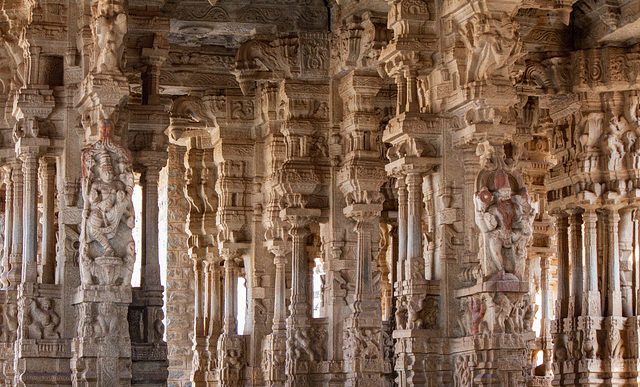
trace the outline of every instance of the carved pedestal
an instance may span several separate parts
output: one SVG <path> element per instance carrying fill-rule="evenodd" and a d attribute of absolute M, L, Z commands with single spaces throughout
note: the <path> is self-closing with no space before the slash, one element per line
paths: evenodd
<path fill-rule="evenodd" d="M 40 386 L 44 384 L 70 384 L 68 360 L 71 356 L 67 342 L 61 338 L 59 313 L 61 309 L 60 288 L 54 285 L 33 284 L 27 283 L 18 286 L 18 318 L 16 322 L 20 324 L 15 345 L 15 367 L 14 386 Z M 8 308 L 6 312 L 10 312 L 12 308 Z M 8 339 L 13 334 L 9 333 Z"/>
<path fill-rule="evenodd" d="M 406 293 L 398 296 L 395 316 L 397 328 L 393 333 L 393 339 L 395 339 L 395 352 L 397 356 L 395 366 L 395 370 L 397 374 L 396 382 L 400 385 L 413 386 L 438 386 L 445 383 L 443 373 L 443 359 L 441 347 L 443 335 L 439 323 L 440 286 L 439 281 L 428 281 L 408 280 L 403 283 Z"/>
<path fill-rule="evenodd" d="M 164 289 L 160 286 L 153 288 L 148 286 L 145 290 L 137 288 L 133 289 L 133 299 L 127 315 L 131 345 L 132 375 L 133 373 L 132 386 L 142 382 L 146 386 L 165 386 L 168 375 L 167 344 L 163 340 L 164 330 L 162 305 L 163 301 L 162 294 Z"/>
<path fill-rule="evenodd" d="M 347 374 L 346 386 L 383 386 L 383 381 L 382 377 L 383 369 L 383 334 L 381 324 L 379 320 L 376 323 L 375 319 L 366 320 L 358 317 L 352 317 L 347 319 L 344 326 L 343 347 L 345 371 Z"/>
<path fill-rule="evenodd" d="M 529 341 L 535 339 L 535 333 L 531 330 L 534 314 L 533 304 L 527 292 L 529 287 L 528 282 L 522 282 L 513 276 L 508 276 L 488 281 L 481 281 L 473 287 L 458 290 L 456 296 L 459 300 L 460 310 L 458 329 L 463 338 L 455 341 L 452 352 L 455 359 L 454 379 L 457 385 L 464 386 L 470 385 L 479 386 L 520 386 L 525 384 L 525 375 L 530 375 L 529 352 Z"/>
<path fill-rule="evenodd" d="M 284 386 L 287 378 L 285 373 L 286 351 L 286 334 L 285 330 L 280 332 L 275 332 L 266 336 L 263 343 L 262 362 L 262 367 L 266 386 Z"/>
<path fill-rule="evenodd" d="M 73 302 L 76 306 L 79 318 L 78 335 L 73 341 L 72 346 L 73 356 L 71 363 L 74 386 L 103 386 L 112 385 L 127 386 L 131 385 L 131 346 L 127 321 L 128 308 L 131 301 L 131 291 L 128 285 L 121 288 L 113 288 L 103 285 L 82 285 L 75 295 Z"/>
<path fill-rule="evenodd" d="M 237 386 L 241 385 L 241 381 L 245 379 L 244 374 L 246 366 L 246 360 L 245 341 L 243 336 L 232 333 L 224 333 L 220 337 L 218 341 L 217 353 L 218 361 L 217 376 L 220 386 Z"/>

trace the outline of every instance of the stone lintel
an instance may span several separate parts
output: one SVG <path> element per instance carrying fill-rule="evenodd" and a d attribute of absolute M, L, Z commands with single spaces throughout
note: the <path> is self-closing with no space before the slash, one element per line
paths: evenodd
<path fill-rule="evenodd" d="M 15 152 L 17 157 L 27 154 L 31 154 L 40 155 L 40 153 L 44 152 L 51 142 L 51 140 L 47 138 L 27 137 L 23 137 L 18 139 L 17 143 L 15 145 Z"/>
<path fill-rule="evenodd" d="M 373 203 L 365 204 L 355 203 L 345 207 L 343 210 L 345 216 L 353 218 L 356 220 L 365 220 L 363 221 L 371 220 L 375 217 L 380 215 L 382 208 L 382 203 Z"/>
<path fill-rule="evenodd" d="M 393 339 L 420 339 L 425 340 L 432 339 L 440 339 L 443 335 L 442 330 L 438 329 L 405 329 L 401 330 L 397 329 L 393 331 Z"/>
<path fill-rule="evenodd" d="M 388 175 L 399 175 L 409 173 L 425 173 L 435 167 L 441 165 L 442 159 L 439 157 L 423 157 L 405 156 L 407 157 L 402 157 L 385 165 L 385 169 Z"/>
<path fill-rule="evenodd" d="M 305 218 L 314 217 L 318 217 L 322 214 L 320 209 L 309 208 L 289 207 L 280 211 L 280 217 L 285 218 L 298 217 Z"/>
<path fill-rule="evenodd" d="M 236 252 L 240 254 L 250 248 L 250 243 L 240 242 L 223 241 L 218 243 L 218 248 L 220 252 L 225 251 L 232 251 Z"/>
<path fill-rule="evenodd" d="M 390 120 L 389 124 L 383 133 L 383 142 L 395 143 L 403 140 L 406 138 L 417 138 L 439 136 L 442 134 L 441 119 L 437 116 L 433 114 L 423 113 L 404 112 Z"/>
<path fill-rule="evenodd" d="M 126 286 L 119 287 L 102 285 L 81 285 L 73 296 L 72 304 L 79 304 L 85 302 L 111 302 L 121 304 L 130 304 L 132 300 L 131 290 Z"/>

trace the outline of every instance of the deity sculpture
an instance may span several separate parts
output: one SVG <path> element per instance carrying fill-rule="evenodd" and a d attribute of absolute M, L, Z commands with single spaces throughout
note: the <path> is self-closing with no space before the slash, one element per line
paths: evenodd
<path fill-rule="evenodd" d="M 532 204 L 532 200 L 525 187 L 520 188 L 519 193 L 514 193 L 507 173 L 503 169 L 499 169 L 495 172 L 494 179 L 495 190 L 490 191 L 486 184 L 475 194 L 474 199 L 476 210 L 476 223 L 482 232 L 483 248 L 485 256 L 484 267 L 486 277 L 498 273 L 510 273 L 522 280 L 526 256 L 526 246 L 532 237 L 532 224 L 536 211 Z"/>
<path fill-rule="evenodd" d="M 112 141 L 112 123 L 105 120 L 101 124 L 100 139 L 83 153 L 83 191 L 84 205 L 81 238 L 81 270 L 83 283 L 96 284 L 117 284 L 129 282 L 135 257 L 131 231 L 134 226 L 134 213 L 131 198 L 134 184 L 132 174 L 130 153 L 126 149 Z"/>

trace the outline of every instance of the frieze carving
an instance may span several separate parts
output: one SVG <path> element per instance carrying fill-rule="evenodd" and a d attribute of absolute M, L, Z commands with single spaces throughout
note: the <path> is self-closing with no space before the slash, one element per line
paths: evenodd
<path fill-rule="evenodd" d="M 363 360 L 365 364 L 368 362 L 379 360 L 381 353 L 380 347 L 382 340 L 382 333 L 380 328 L 361 328 L 353 327 L 344 331 L 343 344 L 343 351 L 346 361 L 353 361 L 357 359 Z"/>
<path fill-rule="evenodd" d="M 60 333 L 58 330 L 60 322 L 60 317 L 54 309 L 54 300 L 51 298 L 35 298 L 25 297 L 19 300 L 20 305 L 19 312 L 23 316 L 18 318 L 26 325 L 21 328 L 23 339 L 56 339 L 60 337 Z"/>
<path fill-rule="evenodd" d="M 316 361 L 324 360 L 326 354 L 325 345 L 325 340 L 327 336 L 326 328 L 320 327 L 310 327 L 308 328 L 296 328 L 293 334 L 288 335 L 286 344 L 287 348 L 287 353 L 286 358 L 293 360 Z"/>

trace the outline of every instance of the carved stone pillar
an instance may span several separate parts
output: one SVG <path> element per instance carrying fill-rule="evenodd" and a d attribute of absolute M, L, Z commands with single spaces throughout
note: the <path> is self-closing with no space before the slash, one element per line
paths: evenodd
<path fill-rule="evenodd" d="M 424 280 L 424 261 L 422 245 L 422 209 L 423 205 L 422 196 L 422 174 L 413 172 L 407 174 L 408 211 L 407 242 L 407 260 L 405 266 L 405 281 L 419 280 L 418 281 Z"/>
<path fill-rule="evenodd" d="M 608 213 L 607 223 L 608 233 L 608 262 L 607 266 L 608 270 L 607 275 L 608 282 L 607 299 L 607 315 L 612 316 L 622 316 L 622 304 L 620 288 L 620 266 L 618 224 L 620 220 L 620 216 L 617 209 L 610 209 Z"/>
<path fill-rule="evenodd" d="M 99 140 L 84 150 L 83 157 L 83 175 L 82 188 L 84 207 L 81 226 L 80 245 L 80 271 L 81 285 L 73 299 L 79 317 L 78 335 L 73 342 L 73 356 L 72 363 L 73 377 L 78 385 L 117 385 L 126 386 L 131 384 L 131 365 L 132 349 L 127 320 L 127 316 L 132 298 L 130 283 L 135 259 L 135 247 L 132 234 L 134 219 L 132 196 L 134 185 L 131 156 L 127 150 L 113 140 L 113 123 L 107 120 L 101 123 Z M 104 213 L 118 214 L 107 218 Z"/>
<path fill-rule="evenodd" d="M 541 277 L 540 285 L 541 289 L 541 312 L 542 316 L 541 327 L 541 332 L 540 336 L 542 341 L 543 359 L 545 375 L 550 375 L 552 371 L 552 354 L 553 346 L 550 333 L 550 319 L 551 315 L 550 302 L 550 275 L 549 271 L 550 265 L 549 260 L 549 256 L 543 254 L 540 259 Z"/>
<path fill-rule="evenodd" d="M 238 252 L 230 249 L 225 251 L 221 251 L 221 255 L 224 260 L 224 270 L 225 274 L 224 279 L 224 292 L 225 296 L 224 305 L 224 321 L 223 332 L 228 334 L 230 333 L 237 334 L 237 293 L 238 271 L 239 269 L 235 261 Z"/>
<path fill-rule="evenodd" d="M 23 226 L 23 212 L 22 208 L 23 204 L 23 176 L 21 163 L 17 162 L 13 165 L 12 173 L 12 177 L 14 192 L 19 193 L 14 196 L 13 205 L 13 224 L 10 261 L 11 268 L 7 276 L 10 286 L 14 286 L 20 283 L 21 279 L 22 263 Z"/>
<path fill-rule="evenodd" d="M 558 280 L 557 291 L 557 303 L 556 320 L 560 321 L 567 316 L 568 311 L 569 283 L 569 257 L 568 222 L 568 216 L 563 213 L 557 213 L 556 215 L 557 239 Z"/>
<path fill-rule="evenodd" d="M 146 288 L 156 288 L 161 286 L 160 277 L 160 268 L 158 250 L 158 215 L 159 211 L 158 202 L 158 185 L 160 166 L 147 166 L 143 176 L 142 187 L 143 185 L 142 200 L 143 209 L 142 216 L 142 228 L 144 232 L 142 241 L 144 254 L 143 258 L 141 271 L 142 271 L 141 285 Z"/>
<path fill-rule="evenodd" d="M 309 234 L 308 226 L 314 218 L 320 215 L 320 209 L 287 208 L 280 211 L 281 218 L 290 224 L 292 271 L 291 300 L 289 308 L 290 314 L 287 320 L 286 365 L 286 373 L 287 377 L 286 386 L 291 387 L 310 383 L 308 376 L 310 369 L 309 363 L 320 359 L 315 359 L 313 351 L 310 347 L 309 326 L 310 315 L 307 284 L 308 268 L 308 261 L 305 252 L 306 239 Z"/>
<path fill-rule="evenodd" d="M 243 372 L 246 366 L 246 352 L 244 338 L 237 333 L 237 294 L 238 276 L 239 268 L 236 260 L 240 259 L 242 252 L 246 250 L 246 245 L 229 242 L 223 242 L 220 247 L 220 254 L 224 261 L 224 322 L 223 331 L 218 340 L 217 350 L 218 368 L 218 379 L 221 386 L 234 386 L 239 384 L 244 377 Z"/>
<path fill-rule="evenodd" d="M 41 182 L 43 202 L 42 205 L 42 248 L 41 252 L 42 258 L 42 283 L 52 284 L 55 280 L 55 261 L 56 257 L 55 246 L 56 239 L 55 226 L 55 208 L 54 204 L 55 196 L 55 161 L 50 159 L 45 159 L 41 164 Z"/>
<path fill-rule="evenodd" d="M 166 286 L 166 317 L 167 325 L 166 330 L 167 336 L 172 338 L 168 343 L 169 374 L 168 383 L 189 383 L 193 355 L 191 351 L 192 343 L 191 336 L 194 330 L 193 325 L 194 292 L 192 278 L 193 269 L 188 253 L 187 242 L 188 236 L 185 230 L 189 205 L 184 194 L 184 148 L 171 143 L 168 150 L 168 160 L 166 169 L 162 171 L 160 184 L 162 191 L 162 218 L 166 219 L 167 229 L 166 244 L 160 249 L 166 249 L 167 265 L 166 283 L 183 283 L 189 285 L 180 287 L 172 286 Z M 213 342 L 214 349 L 217 342 Z"/>
<path fill-rule="evenodd" d="M 380 318 L 380 302 L 372 286 L 371 233 L 374 220 L 378 220 L 381 207 L 377 205 L 360 204 L 348 206 L 346 210 L 356 221 L 355 229 L 357 236 L 357 257 L 355 298 L 353 308 L 355 313 L 345 322 L 344 329 L 343 348 L 345 359 L 345 370 L 347 374 L 347 386 L 362 386 L 379 381 L 383 370 L 383 348 L 382 325 Z"/>
<path fill-rule="evenodd" d="M 37 182 L 38 176 L 38 155 L 34 152 L 22 153 L 22 166 L 24 179 L 23 194 L 23 243 L 22 266 L 22 282 L 26 282 L 35 283 L 37 279 L 37 246 L 38 234 L 37 229 L 38 213 L 37 204 L 38 186 Z"/>
<path fill-rule="evenodd" d="M 203 300 L 205 292 L 204 279 L 204 274 L 205 264 L 202 252 L 196 252 L 194 248 L 190 253 L 193 264 L 194 280 L 194 318 L 193 355 L 191 381 L 196 387 L 201 386 L 205 386 L 205 377 L 209 360 L 211 355 L 206 351 L 206 338 L 204 328 L 204 305 Z"/>
<path fill-rule="evenodd" d="M 286 327 L 286 274 L 285 270 L 286 260 L 286 256 L 291 248 L 284 241 L 280 240 L 267 241 L 267 246 L 269 250 L 274 256 L 275 271 L 274 310 L 272 328 L 272 333 L 266 336 L 263 346 L 263 361 L 266 365 L 266 369 L 263 370 L 265 382 L 268 386 L 284 386 L 287 379 L 285 371 L 287 330 Z"/>
<path fill-rule="evenodd" d="M 399 176 L 396 181 L 396 185 L 398 192 L 398 258 L 396 276 L 396 293 L 402 293 L 402 284 L 405 279 L 405 266 L 407 263 L 407 234 L 408 236 L 407 227 L 408 221 L 407 198 L 406 184 L 404 176 Z"/>
<path fill-rule="evenodd" d="M 577 316 L 581 315 L 582 311 L 583 281 L 583 260 L 582 217 L 582 213 L 575 211 L 569 216 L 570 226 L 570 239 L 571 237 L 570 248 L 571 276 L 571 296 L 569 309 L 573 311 L 573 316 Z"/>
<path fill-rule="evenodd" d="M 211 262 L 208 267 L 210 284 L 209 293 L 209 306 L 208 321 L 207 344 L 208 352 L 215 355 L 216 351 L 218 338 L 221 333 L 223 328 L 224 304 L 224 289 L 221 279 L 224 271 L 220 266 L 219 262 Z"/>
<path fill-rule="evenodd" d="M 593 316 L 601 316 L 601 306 L 600 293 L 598 289 L 598 262 L 597 229 L 596 225 L 597 219 L 597 214 L 593 208 L 586 208 L 583 216 L 585 233 L 584 234 L 585 258 L 586 263 L 585 268 L 586 273 L 585 290 L 583 305 L 583 314 Z"/>
<path fill-rule="evenodd" d="M 11 179 L 11 165 L 3 166 L 3 181 L 5 185 L 5 213 L 4 236 L 4 240 L 2 262 L 2 273 L 0 277 L 0 282 L 3 288 L 5 288 L 9 286 L 8 274 L 10 270 L 10 259 L 12 240 L 13 218 L 13 200 L 14 195 L 13 188 L 13 183 Z"/>
<path fill-rule="evenodd" d="M 633 254 L 634 248 L 633 243 L 634 231 L 633 208 L 627 207 L 619 211 L 620 216 L 619 229 L 619 251 L 620 273 L 621 298 L 622 310 L 622 316 L 629 317 L 633 316 L 634 293 L 633 288 L 633 263 L 634 259 Z"/>

